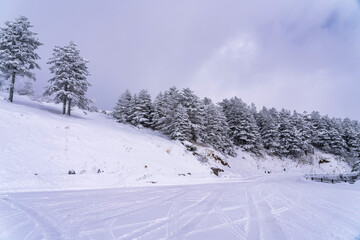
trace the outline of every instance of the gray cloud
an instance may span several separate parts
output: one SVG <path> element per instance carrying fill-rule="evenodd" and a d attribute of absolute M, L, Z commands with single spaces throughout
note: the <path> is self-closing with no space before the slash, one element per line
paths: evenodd
<path fill-rule="evenodd" d="M 265 106 L 309 111 L 314 110 L 333 116 L 360 119 L 358 108 L 360 84 L 360 14 L 358 2 L 354 0 L 306 0 L 302 1 L 288 0 L 261 1 L 257 0 L 240 1 L 234 0 L 217 1 L 213 0 L 183 1 L 74 1 L 18 0 L 10 1 L 0 0 L 0 23 L 14 18 L 21 14 L 28 16 L 44 45 L 40 50 L 42 71 L 37 71 L 36 89 L 40 92 L 49 77 L 47 62 L 54 45 L 62 45 L 72 40 L 78 44 L 84 57 L 90 60 L 89 67 L 92 75 L 89 79 L 93 86 L 89 91 L 89 96 L 95 98 L 102 108 L 112 108 L 119 94 L 127 88 L 134 92 L 146 87 L 153 95 L 174 85 L 181 87 L 190 87 L 201 96 L 209 96 L 218 101 L 226 97 L 237 95 L 249 103 L 254 102 L 258 107 Z"/>

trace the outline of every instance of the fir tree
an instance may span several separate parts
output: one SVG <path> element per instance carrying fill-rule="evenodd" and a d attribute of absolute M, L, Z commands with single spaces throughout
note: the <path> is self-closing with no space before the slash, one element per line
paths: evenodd
<path fill-rule="evenodd" d="M 346 148 L 346 144 L 343 138 L 342 137 L 342 133 L 343 131 L 341 127 L 341 120 L 339 119 L 334 119 L 334 118 L 330 120 L 328 124 L 328 130 L 329 142 L 328 144 L 330 148 L 330 152 L 335 154 L 344 156 L 346 151 L 345 148 Z"/>
<path fill-rule="evenodd" d="M 147 90 L 141 90 L 137 96 L 136 100 L 134 103 L 134 108 L 132 116 L 132 121 L 133 125 L 137 126 L 140 125 L 144 127 L 150 127 L 151 125 L 152 119 L 153 105 L 152 107 L 151 97 Z"/>
<path fill-rule="evenodd" d="M 162 92 L 161 91 L 155 99 L 153 104 L 154 108 L 154 110 L 152 114 L 152 123 L 151 125 L 152 129 L 160 131 L 163 129 L 164 121 L 165 123 L 166 113 L 167 109 L 164 96 Z"/>
<path fill-rule="evenodd" d="M 173 133 L 172 124 L 176 119 L 175 118 L 175 113 L 177 110 L 179 103 L 180 105 L 180 100 L 181 96 L 177 88 L 176 87 L 172 87 L 167 91 L 163 94 L 162 98 L 157 100 L 161 100 L 161 103 L 159 102 L 158 101 L 157 105 L 161 104 L 161 107 L 156 106 L 154 122 L 157 128 L 156 130 L 157 130 L 169 136 Z"/>
<path fill-rule="evenodd" d="M 77 106 L 83 109 L 87 109 L 89 101 L 85 96 L 86 91 L 90 85 L 86 79 L 89 74 L 86 64 L 89 62 L 82 58 L 76 44 L 71 41 L 68 46 L 61 47 L 57 46 L 54 49 L 53 55 L 48 63 L 51 64 L 50 70 L 54 77 L 49 80 L 50 85 L 45 89 L 44 95 L 54 96 L 55 103 L 63 103 L 63 114 L 65 114 L 67 104 L 67 114 L 70 115 L 72 106 Z"/>
<path fill-rule="evenodd" d="M 280 124 L 279 128 L 280 138 L 279 136 L 281 147 L 281 153 L 283 156 L 292 157 L 298 157 L 302 156 L 304 152 L 303 151 L 301 147 L 302 146 L 301 141 L 299 134 L 297 134 L 295 127 L 292 125 L 291 120 L 291 116 L 290 112 L 283 109 L 280 113 Z"/>
<path fill-rule="evenodd" d="M 15 81 L 16 77 L 27 77 L 35 81 L 35 74 L 31 70 L 35 68 L 41 69 L 35 60 L 41 59 L 35 51 L 40 45 L 42 45 L 36 37 L 37 34 L 29 30 L 32 26 L 27 18 L 23 16 L 21 16 L 13 21 L 7 21 L 0 31 L 0 71 L 2 72 L 5 79 L 11 79 L 9 91 L 9 101 L 13 103 L 13 97 Z"/>
<path fill-rule="evenodd" d="M 295 128 L 295 134 L 300 141 L 299 146 L 306 155 L 309 153 L 313 153 L 315 151 L 314 150 L 311 144 L 311 131 L 309 123 L 306 119 L 308 118 L 308 116 L 306 112 L 304 114 L 300 114 L 295 111 L 294 111 L 292 116 L 291 117 L 291 123 Z"/>
<path fill-rule="evenodd" d="M 170 137 L 173 139 L 183 141 L 192 139 L 191 138 L 191 123 L 188 116 L 186 109 L 186 108 L 179 104 L 176 109 L 174 115 L 174 119 L 168 127 L 168 128 L 170 132 Z"/>
<path fill-rule="evenodd" d="M 195 141 L 199 140 L 204 129 L 203 126 L 203 120 L 204 114 L 200 99 L 195 95 L 193 91 L 188 88 L 184 88 L 181 92 L 179 102 L 185 107 L 191 123 L 191 136 L 192 134 L 191 140 Z"/>
<path fill-rule="evenodd" d="M 215 106 L 209 98 L 205 98 L 203 101 L 205 113 L 204 118 L 204 131 L 205 133 L 203 137 L 203 141 L 209 144 L 222 153 L 234 156 L 236 155 L 234 149 L 233 145 L 228 134 L 229 130 L 227 122 L 225 117 L 222 111 L 219 107 Z"/>
<path fill-rule="evenodd" d="M 255 119 L 250 110 L 242 100 L 236 97 L 229 100 L 225 99 L 220 105 L 222 106 L 230 129 L 229 134 L 233 141 L 235 145 L 240 146 L 245 150 L 258 154 L 260 154 L 261 143 L 258 128 Z"/>
<path fill-rule="evenodd" d="M 327 145 L 327 141 L 329 141 L 328 133 L 326 123 L 322 117 L 319 112 L 315 112 L 310 113 L 310 117 L 308 121 L 310 121 L 311 141 L 313 146 L 320 149 L 324 149 L 329 150 L 329 148 Z"/>
<path fill-rule="evenodd" d="M 348 118 L 345 118 L 342 123 L 343 133 L 342 132 L 342 137 L 345 142 L 347 155 L 351 157 L 360 157 L 360 133 L 357 129 L 357 125 L 356 121 L 352 121 Z"/>
<path fill-rule="evenodd" d="M 276 155 L 280 155 L 281 150 L 281 146 L 279 140 L 279 133 L 278 128 L 275 121 L 273 117 L 265 107 L 258 113 L 258 118 L 257 122 L 258 124 L 261 137 L 261 140 L 264 147 L 269 154 Z"/>
<path fill-rule="evenodd" d="M 121 94 L 114 109 L 113 116 L 118 122 L 125 123 L 129 121 L 129 117 L 131 112 L 131 107 L 130 109 L 132 98 L 131 94 L 128 89 L 125 92 Z"/>

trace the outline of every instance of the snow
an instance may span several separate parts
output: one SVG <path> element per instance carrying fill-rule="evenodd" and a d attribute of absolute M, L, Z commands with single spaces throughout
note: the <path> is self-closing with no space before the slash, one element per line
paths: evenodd
<path fill-rule="evenodd" d="M 0 195 L 0 239 L 149 239 L 289 239 L 355 239 L 360 237 L 360 209 L 358 205 L 360 198 L 360 184 L 324 184 L 304 181 L 294 177 L 276 175 L 245 181 L 196 185 L 131 188 L 46 192 L 9 193 Z"/>
<path fill-rule="evenodd" d="M 15 96 L 13 105 L 5 101 L 0 101 L 0 130 L 1 134 L 0 143 L 0 162 L 2 166 L 0 170 L 0 191 L 21 191 L 53 189 L 75 189 L 113 187 L 120 186 L 148 185 L 154 182 L 158 184 L 165 184 L 208 181 L 215 178 L 208 166 L 200 163 L 191 153 L 187 152 L 182 144 L 176 141 L 171 141 L 161 135 L 146 129 L 138 129 L 131 126 L 116 123 L 105 114 L 95 113 L 85 113 L 76 109 L 71 117 L 62 116 L 60 105 L 41 103 L 30 101 L 25 96 Z M 68 170 L 75 169 L 76 175 L 68 175 Z M 186 177 L 180 178 L 178 174 L 186 174 Z M 104 172 L 97 173 L 99 169 Z M 1 93 L 4 98 L 6 93 Z"/>
<path fill-rule="evenodd" d="M 162 135 L 144 128 L 140 129 L 127 125 L 117 123 L 106 114 L 98 113 L 88 113 L 75 109 L 71 117 L 61 115 L 61 105 L 31 101 L 27 97 L 16 95 L 12 104 L 0 99 L 0 239 L 355 239 L 360 238 L 360 184 L 337 183 L 331 184 L 319 183 L 304 179 L 304 174 L 313 173 L 329 174 L 348 173 L 351 169 L 345 161 L 332 155 L 320 152 L 297 159 L 280 159 L 268 156 L 258 157 L 238 149 L 236 158 L 228 158 L 205 146 L 197 146 L 197 153 L 203 156 L 209 156 L 213 153 L 229 163 L 230 168 L 222 165 L 210 156 L 202 163 L 179 142 L 170 140 Z M 219 167 L 225 170 L 218 178 L 211 171 L 210 167 Z M 68 171 L 73 169 L 77 174 L 69 176 Z M 7 93 L 0 93 L 0 97 L 5 98 Z M 323 158 L 330 162 L 320 164 Z"/>

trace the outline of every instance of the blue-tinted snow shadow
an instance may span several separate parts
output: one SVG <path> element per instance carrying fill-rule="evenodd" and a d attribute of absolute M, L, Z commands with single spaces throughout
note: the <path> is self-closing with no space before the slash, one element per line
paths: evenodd
<path fill-rule="evenodd" d="M 24 101 L 14 99 L 13 105 L 14 104 L 24 106 L 37 109 L 60 116 L 62 116 L 62 109 L 50 106 L 43 105 L 41 102 L 32 101 L 22 102 Z M 87 118 L 85 118 L 75 114 L 71 115 L 72 118 L 85 119 Z"/>

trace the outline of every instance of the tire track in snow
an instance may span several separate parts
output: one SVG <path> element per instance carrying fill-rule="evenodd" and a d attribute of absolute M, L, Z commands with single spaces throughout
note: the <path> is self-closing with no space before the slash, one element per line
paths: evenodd
<path fill-rule="evenodd" d="M 174 230 L 173 230 L 174 228 L 176 232 L 178 227 L 177 224 L 177 218 L 175 218 L 176 211 L 178 200 L 176 200 L 171 206 L 169 211 L 167 215 L 167 220 L 168 220 L 166 224 L 166 239 L 167 239 L 172 235 Z M 174 219 L 174 221 L 169 221 L 172 219 Z"/>
<path fill-rule="evenodd" d="M 126 234 L 116 239 L 136 239 L 144 237 L 146 239 L 154 239 L 150 235 L 164 228 L 167 230 L 166 234 L 166 239 L 183 239 L 183 236 L 189 232 L 190 232 L 190 229 L 196 227 L 208 213 L 209 215 L 208 206 L 216 201 L 218 194 L 209 193 L 198 201 L 191 205 L 176 211 L 176 205 L 181 199 L 176 199 L 169 211 L 168 217 L 160 219 L 155 220 L 146 226 L 138 229 L 130 234 Z M 186 219 L 185 223 L 180 225 L 180 220 L 184 220 L 182 219 Z"/>
<path fill-rule="evenodd" d="M 258 218 L 256 208 L 255 210 L 254 204 L 254 200 L 250 194 L 249 192 L 245 192 L 245 194 L 247 202 L 247 213 L 248 219 L 246 229 L 246 239 L 260 239 L 260 230 L 261 232 L 260 226 L 257 221 Z"/>
<path fill-rule="evenodd" d="M 141 203 L 146 203 L 139 206 L 139 204 L 135 204 L 131 205 L 130 210 L 128 206 L 125 212 L 119 213 L 115 213 L 110 216 L 108 215 L 100 220 L 96 215 L 91 218 L 94 219 L 90 222 L 88 221 L 83 224 L 79 231 L 78 235 L 79 237 L 88 236 L 92 234 L 104 232 L 106 228 L 109 229 L 106 225 L 108 222 L 115 219 L 115 220 L 121 217 L 125 217 L 133 214 L 141 212 L 147 209 L 151 208 L 155 205 L 161 204 L 163 203 L 171 200 L 178 197 L 184 193 L 182 192 L 176 192 L 164 196 L 160 196 L 153 199 L 148 199 L 144 201 L 141 201 Z M 97 227 L 97 229 L 93 229 L 85 230 L 89 225 L 102 221 L 106 222 L 104 227 Z M 153 222 L 147 225 L 152 227 Z M 154 222 L 157 223 L 156 219 Z M 135 207 L 136 208 L 131 208 L 131 207 Z"/>
<path fill-rule="evenodd" d="M 298 220 L 295 224 L 291 222 L 283 223 L 291 228 L 297 227 L 301 231 L 306 231 L 310 225 L 317 225 L 319 229 L 323 229 L 329 224 L 333 225 L 332 232 L 315 231 L 312 236 L 314 238 L 319 238 L 336 239 L 345 239 L 356 238 L 358 233 L 358 228 L 360 221 L 355 217 L 353 213 L 349 213 L 345 218 L 344 213 L 339 206 L 315 195 L 316 193 L 311 194 L 309 198 L 304 198 L 304 191 L 305 189 L 293 191 L 290 187 L 289 189 L 283 189 L 278 194 L 294 211 Z M 292 199 L 296 199 L 303 204 L 295 204 Z M 299 194 L 298 191 L 301 191 L 303 194 Z M 341 220 L 342 224 L 338 224 Z M 300 218 L 303 222 L 301 224 Z M 343 216 L 340 219 L 339 216 Z M 345 225 L 348 228 L 344 228 Z M 342 227 L 337 227 L 341 225 Z"/>
<path fill-rule="evenodd" d="M 216 203 L 215 206 L 215 211 L 219 218 L 228 228 L 238 240 L 245 239 L 246 239 L 245 234 L 245 232 L 234 223 L 229 216 L 227 216 L 223 209 Z"/>
<path fill-rule="evenodd" d="M 268 203 L 271 198 L 275 194 L 274 189 L 275 189 L 273 185 L 270 185 L 262 191 L 258 192 L 258 194 L 260 201 L 253 201 L 253 202 L 257 216 L 257 222 L 259 225 L 261 230 L 259 239 L 275 239 L 279 240 L 283 239 L 287 239 L 284 233 L 282 228 L 279 224 L 273 213 L 271 208 Z M 264 193 L 267 194 L 266 197 L 262 198 L 261 197 Z M 271 189 L 271 193 L 268 193 L 270 190 Z"/>
<path fill-rule="evenodd" d="M 35 223 L 35 225 L 39 226 L 43 235 L 45 239 L 54 240 L 61 239 L 61 235 L 56 228 L 46 217 L 42 216 L 33 210 L 21 204 L 16 202 L 10 198 L 8 196 L 7 198 L 0 199 L 2 200 L 6 203 L 12 208 L 14 208 L 24 212 L 26 217 Z"/>
<path fill-rule="evenodd" d="M 167 239 L 182 239 L 187 235 L 191 235 L 191 231 L 190 230 L 195 228 L 204 218 L 206 216 L 213 210 L 215 205 L 218 200 L 219 197 L 224 190 L 219 191 L 221 192 L 210 192 L 206 197 L 194 204 L 187 208 L 185 208 L 179 211 L 175 217 L 178 219 L 180 219 L 190 215 L 190 219 L 189 219 L 171 236 Z M 197 211 L 197 213 L 192 213 L 193 209 Z"/>

